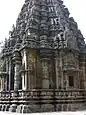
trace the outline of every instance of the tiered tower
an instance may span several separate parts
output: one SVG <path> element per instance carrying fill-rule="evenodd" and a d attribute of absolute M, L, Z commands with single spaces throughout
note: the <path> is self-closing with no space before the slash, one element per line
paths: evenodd
<path fill-rule="evenodd" d="M 42 94 L 44 89 L 51 92 L 49 95 L 53 95 L 52 94 L 53 91 L 58 90 L 58 91 L 62 90 L 62 92 L 76 90 L 81 89 L 85 90 L 86 88 L 86 47 L 83 36 L 78 28 L 77 24 L 72 17 L 69 16 L 69 12 L 67 8 L 63 5 L 63 1 L 59 0 L 26 0 L 17 19 L 16 24 L 16 26 L 13 25 L 13 29 L 9 33 L 9 39 L 5 39 L 5 43 L 3 49 L 1 53 L 1 71 L 0 75 L 1 87 L 1 91 L 5 91 L 3 92 L 10 91 L 14 91 L 14 102 L 11 101 L 11 105 L 6 106 L 6 109 L 10 107 L 10 111 L 16 111 L 21 110 L 22 106 L 24 111 L 27 110 L 27 101 L 26 101 L 22 103 L 26 105 L 25 106 L 21 105 L 21 101 L 20 103 L 18 99 L 17 97 L 17 102 L 15 101 L 17 96 L 18 97 L 20 96 L 18 92 L 21 90 L 28 92 L 26 91 L 32 91 L 33 89 L 36 91 L 41 91 Z M 48 108 L 48 110 L 46 106 L 39 106 L 35 104 L 34 104 L 36 108 L 33 109 L 34 112 L 34 109 L 38 108 L 36 111 L 40 108 L 41 111 L 46 111 L 50 110 L 54 111 L 52 106 L 47 106 L 51 108 Z M 56 104 L 57 105 L 54 105 L 55 110 L 65 110 L 62 104 L 60 106 Z M 71 110 L 75 109 L 75 105 L 70 105 L 67 101 L 68 106 L 65 106 L 67 110 Z M 81 108 L 80 107 L 77 103 L 77 108 Z M 71 109 L 68 109 L 69 104 Z M 5 106 L 3 106 L 2 109 L 3 110 Z M 82 103 L 80 102 L 81 107 Z M 40 100 L 40 96 L 38 96 L 39 98 Z M 56 100 L 55 96 L 54 99 Z M 45 108 L 45 110 L 42 109 Z"/>

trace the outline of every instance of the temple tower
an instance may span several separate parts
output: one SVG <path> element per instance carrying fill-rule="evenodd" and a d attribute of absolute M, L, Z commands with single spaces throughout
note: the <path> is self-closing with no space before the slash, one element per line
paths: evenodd
<path fill-rule="evenodd" d="M 1 85 L 0 87 L 2 91 L 14 91 L 14 95 L 13 95 L 15 98 L 11 105 L 10 110 L 14 111 L 18 110 L 18 104 L 20 108 L 22 108 L 22 106 L 25 111 L 27 107 L 27 101 L 22 100 L 21 104 L 22 103 L 26 105 L 23 105 L 20 107 L 20 102 L 18 97 L 23 94 L 22 98 L 26 98 L 29 95 L 25 95 L 27 94 L 28 89 L 29 91 L 36 90 L 34 91 L 47 90 L 51 92 L 48 94 L 48 98 L 54 98 L 53 102 L 54 101 L 56 100 L 55 95 L 57 95 L 53 93 L 53 97 L 51 96 L 53 91 L 60 90 L 65 91 L 82 89 L 86 89 L 86 46 L 84 40 L 84 38 L 81 32 L 78 28 L 77 24 L 72 17 L 69 16 L 70 14 L 68 10 L 61 0 L 25 0 L 25 2 L 20 12 L 16 21 L 16 25 L 14 26 L 13 24 L 13 28 L 9 33 L 9 39 L 5 39 L 5 43 L 1 52 L 1 60 L 0 77 Z M 49 109 L 55 107 L 57 111 L 58 110 L 64 110 L 65 105 L 63 103 L 60 108 L 57 104 L 53 104 L 49 106 L 47 104 L 46 106 L 50 107 Z M 38 105 L 38 106 L 34 104 L 35 105 L 34 109 L 36 109 L 36 107 L 41 108 L 40 112 L 43 106 L 42 105 Z M 70 104 L 66 106 L 66 110 L 69 110 L 67 106 L 71 106 L 72 109 L 74 107 Z M 40 92 L 38 98 L 40 101 L 40 97 L 44 92 Z M 21 91 L 24 91 L 22 94 L 21 94 Z M 23 93 L 25 92 L 26 93 L 24 96 Z M 42 101 L 38 102 L 42 103 Z M 44 107 L 46 109 L 45 104 Z M 14 100 L 16 99 L 17 101 Z"/>
<path fill-rule="evenodd" d="M 14 54 L 16 48 L 19 53 L 20 57 L 20 62 L 18 63 L 21 63 L 18 71 L 18 75 L 20 75 L 21 81 L 21 89 L 25 89 L 42 88 L 49 88 L 54 86 L 58 88 L 70 87 L 69 86 L 69 84 L 73 85 L 76 88 L 81 87 L 80 85 L 81 81 L 80 80 L 80 76 L 81 74 L 79 64 L 80 66 L 79 60 L 80 51 L 81 52 L 85 53 L 85 44 L 83 36 L 78 28 L 77 24 L 72 17 L 69 17 L 69 13 L 68 9 L 64 6 L 62 1 L 60 0 L 41 0 L 43 1 L 37 0 L 33 0 L 31 1 L 27 0 L 23 6 L 16 22 L 16 28 L 13 24 L 13 29 L 14 30 L 10 31 L 10 35 L 9 40 L 5 40 L 5 44 L 4 48 L 2 52 L 2 56 L 4 60 L 5 64 L 6 70 L 9 74 L 8 79 L 9 89 L 15 89 L 15 79 L 17 79 L 13 76 L 16 76 L 16 61 L 14 58 L 15 52 Z M 79 80 L 79 84 L 77 85 L 76 86 L 76 82 L 71 84 L 70 79 L 73 81 Z M 85 78 L 85 73 L 83 76 L 83 81 Z M 85 69 L 81 70 L 85 72 Z M 15 63 L 13 63 L 13 59 L 15 62 Z M 39 69 L 39 65 L 40 67 L 40 72 Z M 86 66 L 82 67 L 83 68 Z M 74 77 L 77 76 L 79 77 Z"/>

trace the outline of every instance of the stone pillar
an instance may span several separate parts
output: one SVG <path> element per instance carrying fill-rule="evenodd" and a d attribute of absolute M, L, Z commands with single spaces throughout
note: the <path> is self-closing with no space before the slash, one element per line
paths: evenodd
<path fill-rule="evenodd" d="M 59 84 L 59 78 L 60 80 L 59 75 L 59 56 L 57 55 L 57 51 L 56 54 L 55 63 L 56 75 L 56 88 L 58 89 L 60 87 Z"/>
<path fill-rule="evenodd" d="M 80 62 L 81 66 L 80 64 L 81 74 L 80 78 L 81 76 L 81 81 L 82 83 L 80 84 L 84 85 L 80 87 L 82 88 L 85 88 L 86 90 L 86 74 L 85 76 L 86 70 L 85 72 L 86 68 L 85 69 L 86 64 L 84 60 L 83 62 Z"/>
<path fill-rule="evenodd" d="M 18 94 L 17 93 L 18 89 L 19 91 L 20 81 L 20 72 L 19 74 L 21 66 L 21 61 L 20 54 L 16 49 L 13 54 L 13 58 L 15 66 L 15 70 L 14 79 L 14 91 L 13 95 L 15 98 L 16 99 L 17 99 Z M 14 104 L 12 104 L 9 110 L 12 112 L 16 112 L 17 107 L 18 105 L 16 103 L 17 100 L 15 100 L 14 99 Z"/>
<path fill-rule="evenodd" d="M 59 59 L 60 62 L 60 66 L 59 64 L 60 70 L 61 82 L 61 88 L 64 88 L 64 79 L 63 70 L 62 65 L 63 67 L 63 51 L 61 51 L 60 54 L 60 61 Z"/>
<path fill-rule="evenodd" d="M 76 80 L 75 85 L 76 83 L 76 88 L 80 88 L 80 72 L 79 68 L 80 70 L 79 65 L 79 61 L 78 57 L 79 57 L 76 53 L 76 59 L 75 60 L 76 64 L 75 62 L 76 66 L 76 69 L 77 71 L 75 73 L 76 78 L 75 76 L 76 79 L 75 82 Z"/>
<path fill-rule="evenodd" d="M 9 57 L 9 90 L 11 90 L 11 59 Z"/>
<path fill-rule="evenodd" d="M 1 77 L 0 81 L 1 79 L 1 91 L 5 91 L 7 88 L 6 80 L 6 76 L 2 74 Z"/>
<path fill-rule="evenodd" d="M 83 54 L 82 53 L 79 57 L 79 65 L 80 73 L 79 71 L 80 77 L 80 88 L 83 89 L 83 88 L 86 89 L 86 56 Z"/>
<path fill-rule="evenodd" d="M 5 90 L 4 89 L 4 80 L 2 76 L 1 78 L 1 91 Z"/>
<path fill-rule="evenodd" d="M 83 76 L 84 80 L 83 78 L 84 82 L 83 80 L 84 84 L 83 82 L 84 85 L 85 90 L 86 88 L 86 76 L 85 72 L 86 74 L 85 68 L 86 70 L 86 62 L 82 62 L 82 68 Z"/>
<path fill-rule="evenodd" d="M 68 75 L 66 72 L 64 76 L 65 78 L 65 89 L 68 89 L 69 88 L 69 84 Z"/>
<path fill-rule="evenodd" d="M 35 62 L 36 60 L 35 51 L 30 49 L 28 50 L 24 49 L 22 52 L 22 64 L 24 68 L 22 74 L 22 80 L 23 86 L 23 90 L 28 90 L 29 88 L 29 90 L 33 89 L 36 81 L 35 71 L 34 71 L 36 68 Z M 27 107 L 32 105 L 28 105 L 29 103 L 27 105 L 27 101 L 24 101 L 24 105 L 19 105 L 17 108 L 17 112 L 21 111 L 22 109 L 22 113 L 26 113 L 24 112 L 29 111 L 29 107 Z"/>
<path fill-rule="evenodd" d="M 19 72 L 21 67 L 21 60 L 19 52 L 15 52 L 14 54 L 14 58 L 13 58 L 15 62 L 15 69 L 14 82 L 14 91 L 19 90 L 20 80 L 20 76 Z"/>
<path fill-rule="evenodd" d="M 22 52 L 21 50 L 22 62 L 22 68 L 23 72 L 21 73 L 22 81 L 22 89 L 25 90 L 27 89 L 27 81 L 26 83 L 27 79 L 27 71 L 26 73 L 27 67 L 27 53 L 25 48 Z"/>
<path fill-rule="evenodd" d="M 5 72 L 3 76 L 4 77 L 4 90 L 8 90 L 8 74 L 7 73 L 9 73 L 9 58 L 8 57 L 5 58 L 5 64 L 6 64 L 6 67 L 5 67 L 4 72 Z M 6 74 L 5 73 L 6 73 Z"/>
<path fill-rule="evenodd" d="M 4 80 L 4 91 L 7 91 L 7 77 L 9 77 L 5 74 L 3 77 L 5 78 L 3 78 Z"/>
<path fill-rule="evenodd" d="M 35 50 L 29 50 L 28 53 L 27 64 L 28 68 L 27 66 L 28 70 L 28 72 L 27 75 L 28 73 L 27 77 L 27 81 L 28 89 L 32 89 L 36 87 L 36 55 L 37 55 Z"/>
<path fill-rule="evenodd" d="M 28 72 L 26 71 L 24 75 L 24 81 L 22 81 L 26 83 L 25 84 L 24 90 L 27 90 L 28 86 L 28 81 L 27 76 L 28 78 Z M 24 53 L 24 60 L 25 66 L 25 70 L 27 70 L 27 52 L 25 48 Z"/>
<path fill-rule="evenodd" d="M 0 92 L 1 90 L 1 86 L 2 88 L 1 83 L 1 75 L 0 78 Z"/>
<path fill-rule="evenodd" d="M 1 91 L 4 91 L 5 88 L 4 85 L 5 87 L 4 82 L 4 77 L 5 76 L 1 75 Z M 0 110 L 3 111 L 4 111 L 5 107 L 4 103 L 2 104 L 1 105 Z"/>
<path fill-rule="evenodd" d="M 49 69 L 48 65 L 49 59 L 47 58 L 43 58 L 41 59 L 42 67 L 42 88 L 49 88 Z"/>

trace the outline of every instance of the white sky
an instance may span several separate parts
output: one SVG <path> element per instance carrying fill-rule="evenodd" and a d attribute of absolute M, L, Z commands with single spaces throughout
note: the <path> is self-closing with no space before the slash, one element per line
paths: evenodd
<path fill-rule="evenodd" d="M 25 0 L 0 0 L 0 40 L 4 40 L 5 37 L 8 37 L 9 30 L 11 30 L 12 25 L 15 24 L 17 17 L 21 9 L 22 5 L 23 5 Z M 86 14 L 85 16 L 86 8 L 86 0 L 63 0 L 65 5 L 66 5 L 69 10 L 69 11 L 71 14 L 71 16 L 73 16 L 75 20 L 78 24 L 79 28 L 82 32 L 85 38 L 86 38 L 86 34 L 85 30 L 86 24 Z"/>

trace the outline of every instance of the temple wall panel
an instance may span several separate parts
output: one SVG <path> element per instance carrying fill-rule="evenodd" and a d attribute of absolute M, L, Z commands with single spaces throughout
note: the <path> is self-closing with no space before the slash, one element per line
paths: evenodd
<path fill-rule="evenodd" d="M 56 85 L 57 89 L 61 88 L 61 77 L 59 69 L 59 65 L 60 61 L 59 57 L 57 57 L 55 58 L 55 62 L 56 74 Z"/>
<path fill-rule="evenodd" d="M 36 55 L 37 55 L 35 50 L 28 50 L 27 60 L 28 72 L 28 81 L 30 84 L 30 86 L 28 88 L 30 87 L 31 89 L 36 87 Z"/>
<path fill-rule="evenodd" d="M 36 88 L 42 88 L 42 68 L 40 58 L 39 53 L 37 54 L 36 67 Z"/>
<path fill-rule="evenodd" d="M 85 88 L 86 90 L 86 73 L 85 75 L 86 71 L 86 62 L 80 62 L 80 78 L 81 84 L 81 88 Z"/>
<path fill-rule="evenodd" d="M 79 60 L 77 54 L 73 54 L 72 52 L 64 52 L 66 51 L 62 52 L 61 54 L 61 52 L 57 54 L 55 61 L 56 63 L 55 62 L 56 70 L 56 82 L 57 88 L 77 88 L 80 87 L 80 75 L 79 64 Z M 69 85 L 69 77 L 72 76 L 73 84 L 75 84 L 71 87 Z"/>
<path fill-rule="evenodd" d="M 52 87 L 53 84 L 52 81 L 53 83 L 52 79 L 53 75 L 52 77 L 52 71 L 51 67 L 52 69 L 51 64 L 52 64 L 50 59 L 45 57 L 44 57 L 42 58 L 41 59 L 42 74 L 42 88 L 47 88 Z"/>

